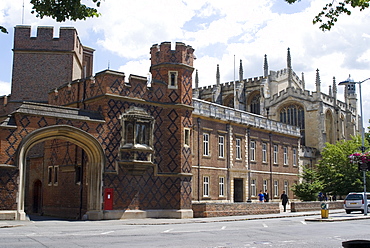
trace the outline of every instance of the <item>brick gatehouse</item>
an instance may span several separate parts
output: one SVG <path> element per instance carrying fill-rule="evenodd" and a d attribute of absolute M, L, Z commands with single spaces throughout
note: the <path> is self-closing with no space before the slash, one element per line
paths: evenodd
<path fill-rule="evenodd" d="M 108 219 L 153 217 L 174 218 L 193 218 L 192 204 L 207 202 L 231 203 L 255 201 L 257 190 L 270 190 L 271 200 L 279 200 L 279 192 L 298 181 L 300 136 L 299 128 L 268 119 L 262 116 L 194 98 L 192 86 L 194 51 L 192 47 L 179 42 L 172 48 L 169 42 L 153 45 L 150 50 L 150 78 L 108 70 L 93 74 L 93 49 L 83 46 L 74 28 L 61 28 L 59 38 L 53 38 L 53 28 L 40 26 L 36 37 L 30 37 L 30 26 L 15 26 L 12 90 L 11 95 L 1 97 L 0 152 L 0 214 L 24 220 L 27 214 L 39 214 L 78 219 Z"/>

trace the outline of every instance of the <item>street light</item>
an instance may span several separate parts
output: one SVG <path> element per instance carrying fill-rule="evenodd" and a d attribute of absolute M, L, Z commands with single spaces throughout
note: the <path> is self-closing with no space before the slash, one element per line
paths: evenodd
<path fill-rule="evenodd" d="M 361 132 L 361 138 L 362 144 L 361 149 L 362 153 L 364 153 L 366 149 L 365 145 L 364 144 L 365 137 L 364 136 L 363 119 L 362 100 L 361 84 L 366 81 L 369 80 L 370 80 L 370 78 L 368 78 L 362 81 L 358 82 L 354 82 L 354 81 L 349 75 L 348 79 L 345 81 L 339 83 L 338 85 L 343 85 L 348 86 L 353 84 L 357 84 L 359 85 L 360 103 L 360 110 L 361 120 L 360 124 Z M 364 214 L 366 217 L 367 213 L 367 197 L 366 192 L 367 194 L 366 187 L 366 175 L 367 167 L 363 166 L 365 167 L 361 168 L 363 173 L 364 193 Z"/>

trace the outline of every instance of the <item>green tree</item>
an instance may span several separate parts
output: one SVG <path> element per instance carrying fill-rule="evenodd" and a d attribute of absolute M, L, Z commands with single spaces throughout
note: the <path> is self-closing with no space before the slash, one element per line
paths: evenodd
<path fill-rule="evenodd" d="M 97 17 L 100 15 L 97 10 L 97 9 L 93 7 L 89 7 L 81 3 L 81 0 L 32 0 L 29 2 L 33 5 L 31 13 L 37 15 L 35 16 L 41 19 L 46 16 L 50 17 L 54 19 L 58 22 L 62 22 L 68 20 L 76 21 L 77 20 L 84 20 L 90 17 Z M 101 0 L 91 0 L 96 6 L 100 8 Z M 4 26 L 0 26 L 0 31 L 4 33 L 8 33 L 6 28 Z"/>
<path fill-rule="evenodd" d="M 362 172 L 358 170 L 358 166 L 350 162 L 348 156 L 353 153 L 360 152 L 360 147 L 362 146 L 360 137 L 356 136 L 351 140 L 345 141 L 343 140 L 339 141 L 335 144 L 329 144 L 328 142 L 322 152 L 322 158 L 317 166 L 319 177 L 325 186 L 323 190 L 329 193 L 339 195 L 345 195 L 351 192 L 359 192 L 363 191 Z M 368 147 L 368 143 L 365 139 L 365 146 Z"/>
<path fill-rule="evenodd" d="M 319 28 L 323 31 L 329 31 L 334 25 L 337 21 L 340 15 L 343 14 L 351 15 L 351 9 L 357 8 L 361 11 L 368 8 L 370 0 L 347 0 L 337 1 L 333 0 L 328 3 L 323 7 L 322 11 L 315 16 L 313 20 L 313 24 L 320 24 Z M 290 4 L 300 1 L 301 0 L 284 0 Z"/>
<path fill-rule="evenodd" d="M 319 192 L 323 190 L 324 186 L 322 182 L 319 178 L 319 176 L 316 170 L 312 169 L 305 167 L 307 168 L 304 168 L 302 176 L 303 182 L 298 184 L 294 184 L 292 187 L 292 190 L 294 193 L 300 200 L 305 201 L 313 201 L 317 199 L 317 196 Z"/>

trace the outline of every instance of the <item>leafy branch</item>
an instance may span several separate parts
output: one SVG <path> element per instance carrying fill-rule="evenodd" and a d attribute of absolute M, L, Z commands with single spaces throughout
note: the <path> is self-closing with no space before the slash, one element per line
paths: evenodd
<path fill-rule="evenodd" d="M 37 15 L 35 16 L 41 19 L 46 16 L 50 17 L 58 22 L 63 22 L 67 20 L 73 20 L 71 21 L 81 20 L 85 20 L 88 18 L 101 16 L 97 9 L 93 7 L 89 7 L 81 3 L 81 0 L 30 0 L 30 3 L 33 5 L 31 13 Z M 102 0 L 91 0 L 96 7 L 100 7 Z M 0 26 L 0 32 L 4 33 L 8 33 L 7 29 L 3 26 Z"/>
<path fill-rule="evenodd" d="M 352 12 L 349 9 L 349 7 L 354 9 L 359 7 L 360 11 L 369 8 L 370 4 L 369 5 L 370 0 L 346 0 L 339 2 L 333 0 L 332 2 L 327 4 L 323 7 L 322 11 L 315 16 L 313 20 L 313 24 L 320 24 L 319 28 L 323 31 L 329 31 L 335 24 L 338 20 L 339 16 L 343 14 L 351 15 Z M 290 4 L 300 1 L 301 0 L 284 0 Z"/>

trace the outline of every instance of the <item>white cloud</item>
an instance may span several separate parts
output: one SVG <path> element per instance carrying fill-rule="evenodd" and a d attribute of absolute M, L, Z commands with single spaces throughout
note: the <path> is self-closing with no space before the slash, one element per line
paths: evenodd
<path fill-rule="evenodd" d="M 7 95 L 9 94 L 11 90 L 11 86 L 10 82 L 6 82 L 0 81 L 0 96 Z"/>
<path fill-rule="evenodd" d="M 152 44 L 168 41 L 180 41 L 192 46 L 197 57 L 194 65 L 199 71 L 200 85 L 215 84 L 216 66 L 220 64 L 221 81 L 232 81 L 234 76 L 234 54 L 238 71 L 239 59 L 243 60 L 244 77 L 253 77 L 263 75 L 263 56 L 267 53 L 270 70 L 279 70 L 286 67 L 286 55 L 288 46 L 291 50 L 293 70 L 299 75 L 304 71 L 307 89 L 315 90 L 315 78 L 316 68 L 320 70 L 323 91 L 327 92 L 335 75 L 337 82 L 346 79 L 350 73 L 355 80 L 362 80 L 370 77 L 369 69 L 370 65 L 370 50 L 368 45 L 370 40 L 370 30 L 367 25 L 370 21 L 370 10 L 352 11 L 352 16 L 342 16 L 330 32 L 321 32 L 317 25 L 312 25 L 312 20 L 327 2 L 322 0 L 307 0 L 291 5 L 282 0 L 170 0 L 147 1 L 110 0 L 103 1 L 99 10 L 103 15 L 98 18 L 92 18 L 85 21 L 69 22 L 57 24 L 51 18 L 37 19 L 30 13 L 31 9 L 29 2 L 25 0 L 24 23 L 35 27 L 40 25 L 73 26 L 77 28 L 82 43 L 96 49 L 94 66 L 99 70 L 106 69 L 108 60 L 116 68 L 125 72 L 127 76 L 131 74 L 146 76 L 149 70 L 149 50 Z M 0 0 L 0 24 L 6 26 L 12 33 L 13 25 L 22 24 L 22 0 Z M 0 64 L 11 64 L 11 45 L 12 34 L 1 36 L 0 42 L 2 55 Z M 362 85 L 365 114 L 365 119 L 369 119 L 370 115 L 367 111 L 370 107 L 370 103 L 365 99 L 370 99 L 370 80 Z M 0 66 L 0 80 L 6 83 L 11 72 L 8 67 Z"/>

